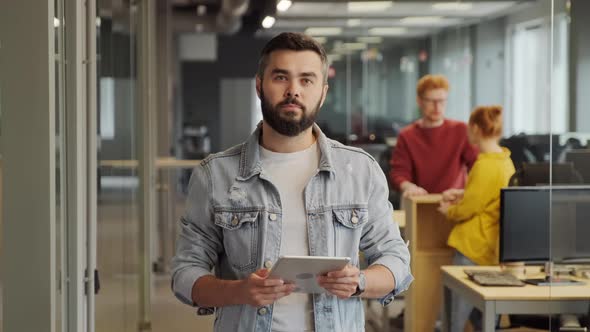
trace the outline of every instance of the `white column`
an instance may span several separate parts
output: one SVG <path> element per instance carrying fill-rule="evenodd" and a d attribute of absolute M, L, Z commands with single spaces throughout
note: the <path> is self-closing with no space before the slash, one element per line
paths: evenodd
<path fill-rule="evenodd" d="M 1 134 L 3 173 L 3 239 L 2 258 L 3 314 L 2 331 L 55 331 L 56 315 L 55 307 L 56 291 L 56 234 L 55 211 L 56 202 L 55 121 L 54 1 L 30 0 L 0 1 L 0 88 L 2 108 Z"/>

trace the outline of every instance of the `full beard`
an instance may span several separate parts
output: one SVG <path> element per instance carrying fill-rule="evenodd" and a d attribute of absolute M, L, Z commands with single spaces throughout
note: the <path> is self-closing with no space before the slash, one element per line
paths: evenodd
<path fill-rule="evenodd" d="M 293 137 L 298 135 L 312 126 L 316 119 L 321 103 L 321 99 L 313 109 L 308 112 L 307 108 L 294 98 L 288 98 L 274 106 L 265 98 L 262 88 L 260 92 L 261 107 L 264 121 L 270 125 L 270 127 L 280 134 L 286 136 Z M 294 117 L 290 117 L 282 113 L 280 108 L 288 104 L 297 104 L 301 109 L 301 116 L 298 120 Z"/>

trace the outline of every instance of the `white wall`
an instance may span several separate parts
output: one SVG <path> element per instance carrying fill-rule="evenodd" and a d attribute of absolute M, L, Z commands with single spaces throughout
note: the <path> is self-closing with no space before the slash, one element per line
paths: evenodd
<path fill-rule="evenodd" d="M 446 76 L 450 83 L 450 88 L 446 113 L 446 117 L 463 121 L 467 121 L 471 110 L 472 88 L 471 80 L 472 76 L 473 57 L 470 34 L 472 30 L 468 27 L 462 27 L 444 31 L 431 37 L 431 49 L 432 61 L 430 64 L 430 74 L 441 74 Z"/>
<path fill-rule="evenodd" d="M 254 79 L 240 79 L 222 79 L 220 92 L 221 128 L 220 136 L 221 138 L 221 149 L 224 150 L 242 142 L 246 140 L 252 132 L 256 125 L 262 118 L 259 99 L 256 94 Z"/>
<path fill-rule="evenodd" d="M 590 132 L 590 36 L 590 19 L 587 14 L 590 13 L 590 1 L 586 0 L 577 0 L 573 2 L 572 13 L 572 29 L 574 33 L 572 36 L 573 58 L 578 62 L 574 67 L 575 74 L 576 94 L 575 109 L 576 131 L 583 132 Z"/>
<path fill-rule="evenodd" d="M 539 18 L 546 18 L 551 17 L 551 5 L 552 1 L 554 2 L 554 15 L 560 14 L 565 12 L 565 7 L 566 0 L 542 0 L 538 0 L 537 2 L 528 3 L 523 5 L 523 10 L 519 10 L 513 14 L 509 15 L 506 22 L 508 25 L 520 23 L 533 20 Z M 581 2 L 588 1 L 584 0 Z"/>
<path fill-rule="evenodd" d="M 481 23 L 475 27 L 474 52 L 474 74 L 476 79 L 474 81 L 474 105 L 490 105 L 494 104 L 505 105 L 504 89 L 505 59 L 505 36 L 506 32 L 505 23 L 505 18 Z"/>

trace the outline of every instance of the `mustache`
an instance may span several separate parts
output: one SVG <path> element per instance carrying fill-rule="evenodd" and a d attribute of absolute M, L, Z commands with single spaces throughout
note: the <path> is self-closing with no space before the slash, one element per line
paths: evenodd
<path fill-rule="evenodd" d="M 305 109 L 305 106 L 296 99 L 292 97 L 288 97 L 277 105 L 278 106 L 282 106 L 290 104 L 293 104 L 298 106 L 303 109 Z"/>

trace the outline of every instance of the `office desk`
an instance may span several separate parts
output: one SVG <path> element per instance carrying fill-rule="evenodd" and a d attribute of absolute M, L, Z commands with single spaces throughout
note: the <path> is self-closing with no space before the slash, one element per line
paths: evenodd
<path fill-rule="evenodd" d="M 578 314 L 584 314 L 588 313 L 590 302 L 590 280 L 585 279 L 586 285 L 570 286 L 555 286 L 551 287 L 528 285 L 521 287 L 486 287 L 480 286 L 468 279 L 467 275 L 462 271 L 466 268 L 490 270 L 495 269 L 499 270 L 499 267 L 481 266 L 474 267 L 458 266 L 441 266 L 443 289 L 443 331 L 449 332 L 450 326 L 450 293 L 454 292 L 471 303 L 482 312 L 482 326 L 484 332 L 494 331 L 496 314 L 559 314 L 563 313 Z"/>

